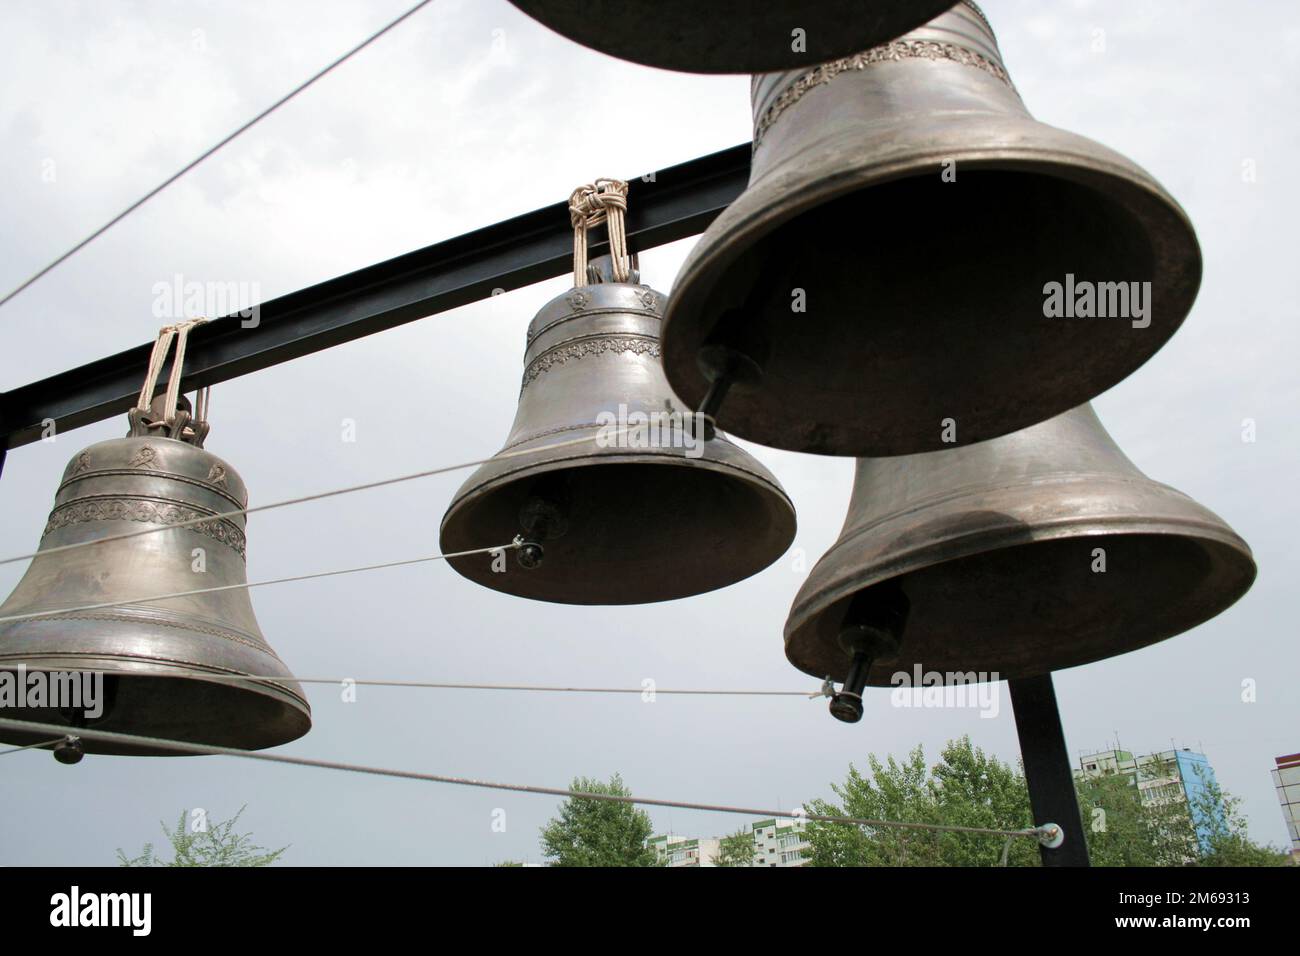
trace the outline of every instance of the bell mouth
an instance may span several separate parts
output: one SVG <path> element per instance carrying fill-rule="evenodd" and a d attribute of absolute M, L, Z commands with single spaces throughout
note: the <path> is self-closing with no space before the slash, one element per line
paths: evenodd
<path fill-rule="evenodd" d="M 834 179 L 781 165 L 757 180 L 713 225 L 684 268 L 668 305 L 663 332 L 664 368 L 674 392 L 695 409 L 709 388 L 696 358 L 721 315 L 744 313 L 747 338 L 762 343 L 766 354 L 762 380 L 734 384 L 716 418 L 729 433 L 770 446 L 809 453 L 880 457 L 940 450 L 1009 434 L 1075 407 L 1124 379 L 1156 352 L 1182 324 L 1200 284 L 1201 259 L 1193 230 L 1178 206 L 1133 167 L 1044 151 L 1008 155 L 958 156 L 955 181 L 944 182 L 940 155 L 923 164 L 913 156 L 882 169 L 850 168 Z M 1071 316 L 1050 316 L 1049 283 L 1072 284 Z M 1095 314 L 1100 290 L 1108 315 L 1083 317 L 1078 299 L 1091 286 Z"/>
<path fill-rule="evenodd" d="M 442 552 L 451 553 L 507 543 L 520 534 L 519 517 L 539 477 L 559 478 L 566 484 L 566 527 L 562 535 L 543 540 L 545 558 L 537 567 L 523 569 L 509 551 L 503 561 L 485 553 L 447 560 L 458 573 L 487 588 L 534 600 L 581 605 L 624 605 L 674 600 L 726 587 L 763 570 L 783 554 L 795 536 L 795 515 L 788 497 L 760 477 L 718 462 L 672 455 L 641 455 L 575 456 L 513 471 L 463 493 L 445 515 L 440 536 Z"/>
<path fill-rule="evenodd" d="M 1151 645 L 1197 626 L 1231 606 L 1249 589 L 1257 571 L 1247 546 L 1229 532 L 1212 536 L 1193 533 L 1088 533 L 1082 528 L 1073 536 L 999 546 L 932 564 L 910 570 L 885 569 L 863 582 L 868 588 L 893 580 L 912 605 L 897 655 L 875 661 L 869 673 L 868 686 L 893 686 L 898 673 L 928 672 L 991 675 L 980 679 L 1013 679 L 1089 663 Z M 835 641 L 844 614 L 860 586 L 826 601 L 796 603 L 786 630 L 786 654 L 791 663 L 808 674 L 842 680 L 850 663 Z M 1105 571 L 1097 571 L 1098 549 L 1104 551 Z M 822 584 L 819 592 L 846 587 Z"/>
<path fill-rule="evenodd" d="M 512 0 L 516 7 L 554 31 L 582 45 L 627 61 L 677 72 L 715 74 L 767 72 L 809 66 L 893 40 L 951 8 L 957 0 L 822 0 L 815 4 L 757 3 L 752 0 L 712 0 L 704 17 L 698 4 L 676 0 L 661 0 L 655 3 L 594 3 L 589 0 Z M 803 47 L 794 49 L 792 28 L 802 28 Z"/>
<path fill-rule="evenodd" d="M 74 664 L 35 660 L 25 671 L 29 675 L 37 671 L 103 671 L 105 698 L 102 716 L 87 718 L 82 710 L 73 712 L 52 707 L 0 707 L 0 717 L 65 726 L 73 736 L 81 729 L 150 736 L 198 744 L 256 751 L 290 742 L 306 734 L 311 727 L 310 710 L 305 700 L 279 683 L 240 680 L 218 681 L 197 676 L 171 676 L 164 673 L 139 673 L 145 668 L 125 662 L 81 659 Z M 173 750 L 81 738 L 86 754 L 134 756 L 192 756 Z M 20 746 L 51 739 L 47 732 L 30 733 L 0 729 L 0 741 Z M 13 662 L 0 662 L 0 670 L 15 671 Z"/>

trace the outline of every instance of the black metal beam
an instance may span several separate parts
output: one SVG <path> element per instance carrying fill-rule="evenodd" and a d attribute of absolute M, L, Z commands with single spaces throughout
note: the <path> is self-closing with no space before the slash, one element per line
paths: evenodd
<path fill-rule="evenodd" d="M 1053 822 L 1064 829 L 1064 842 L 1056 849 L 1040 847 L 1043 866 L 1090 866 L 1090 861 L 1068 753 L 1066 747 L 1051 674 L 1008 681 L 1035 826 Z"/>
<path fill-rule="evenodd" d="M 239 315 L 223 317 L 195 329 L 190 335 L 182 385 L 188 392 L 489 297 L 495 289 L 511 290 L 563 274 L 572 268 L 572 235 L 566 203 L 558 203 L 262 303 L 256 327 L 245 327 Z M 146 370 L 152 342 L 0 394 L 0 447 L 17 447 L 40 439 L 44 421 L 53 420 L 59 433 L 121 414 L 134 404 Z M 631 250 L 638 251 L 698 234 L 745 189 L 749 176 L 750 144 L 744 144 L 629 181 L 628 237 Z M 606 249 L 602 241 L 591 246 L 593 257 Z"/>

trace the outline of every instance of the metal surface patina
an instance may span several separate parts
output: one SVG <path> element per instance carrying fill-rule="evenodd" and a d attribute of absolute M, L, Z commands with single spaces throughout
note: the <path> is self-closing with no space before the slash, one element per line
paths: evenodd
<path fill-rule="evenodd" d="M 1011 82 L 989 25 L 972 6 L 960 4 L 898 40 L 813 67 L 753 77 L 755 145 L 749 188 L 715 220 L 689 255 L 671 292 L 663 327 L 664 366 L 671 388 L 692 408 L 702 408 L 713 384 L 741 367 L 714 413 L 721 427 L 739 437 L 799 452 L 884 457 L 939 450 L 1008 434 L 1076 407 L 1125 378 L 1161 347 L 1184 321 L 1200 285 L 1201 257 L 1193 228 L 1179 205 L 1149 174 L 1121 155 L 1086 138 L 1039 123 L 1029 114 Z M 1070 304 L 1055 314 L 1047 292 L 1053 282 L 1068 290 Z M 1074 289 L 1089 289 L 1093 307 L 1074 309 Z"/>
<path fill-rule="evenodd" d="M 512 0 L 516 7 L 558 33 L 582 45 L 625 60 L 653 67 L 693 73 L 751 73 L 804 67 L 890 40 L 920 25 L 951 6 L 952 0 L 817 0 L 713 0 L 705 5 L 687 0 Z"/>
<path fill-rule="evenodd" d="M 51 550 L 151 528 L 163 528 L 247 507 L 247 491 L 234 467 L 201 447 L 206 426 L 193 429 L 161 427 L 133 413 L 132 436 L 96 443 L 77 454 L 67 466 L 36 557 L 8 600 L 0 608 L 0 618 L 131 600 L 128 604 L 0 623 L 0 669 L 57 672 L 103 672 L 103 714 L 88 721 L 82 708 L 0 708 L 4 717 L 168 738 L 254 750 L 289 742 L 310 730 L 310 709 L 303 692 L 260 632 L 246 588 L 158 601 L 154 596 L 246 582 L 245 519 L 241 514 L 68 551 Z M 172 755 L 176 752 L 126 747 L 82 739 L 88 753 Z M 4 731 L 0 740 L 23 745 L 47 738 Z M 258 676 L 268 680 L 219 682 L 220 676 Z"/>
<path fill-rule="evenodd" d="M 485 547 L 521 536 L 537 547 L 512 557 L 480 555 L 449 559 L 456 571 L 485 587 L 527 598 L 571 604 L 634 604 L 676 599 L 728 586 L 767 567 L 787 549 L 795 533 L 794 507 L 775 478 L 753 457 L 723 437 L 701 439 L 698 422 L 673 397 L 660 367 L 659 327 L 663 296 L 638 281 L 612 282 L 607 258 L 591 263 L 592 284 L 570 290 L 544 306 L 529 327 L 517 416 L 502 452 L 471 475 L 456 494 L 441 524 L 441 550 L 448 553 Z"/>
<path fill-rule="evenodd" d="M 887 630 L 890 647 L 875 643 L 866 685 L 887 686 L 896 672 L 983 673 L 1016 679 L 1115 656 L 1179 634 L 1219 614 L 1248 591 L 1256 572 L 1249 547 L 1221 519 L 1182 493 L 1146 478 L 1120 451 L 1087 404 L 1019 433 L 944 452 L 858 460 L 852 500 L 841 536 L 815 566 L 795 599 L 785 629 L 786 654 L 795 667 L 818 677 L 844 678 L 851 666 L 852 635 Z"/>

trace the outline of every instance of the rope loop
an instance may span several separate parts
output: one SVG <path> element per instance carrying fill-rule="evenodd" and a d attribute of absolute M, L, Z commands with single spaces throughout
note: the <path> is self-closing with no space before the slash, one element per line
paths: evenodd
<path fill-rule="evenodd" d="M 171 431 L 175 430 L 183 367 L 188 335 L 193 328 L 207 322 L 207 318 L 197 318 L 162 327 L 154 344 L 146 376 L 137 402 L 135 419 L 144 423 L 146 428 L 165 428 Z M 174 340 L 175 352 L 165 394 L 163 413 L 161 419 L 145 421 L 143 416 L 150 411 L 158 381 Z M 196 427 L 206 426 L 210 389 L 204 388 L 197 398 L 193 422 Z"/>

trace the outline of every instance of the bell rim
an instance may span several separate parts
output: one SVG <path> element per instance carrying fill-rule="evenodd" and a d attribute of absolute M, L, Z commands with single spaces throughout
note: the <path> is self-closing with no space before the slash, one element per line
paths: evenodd
<path fill-rule="evenodd" d="M 704 303 L 718 281 L 742 255 L 796 217 L 841 198 L 876 187 L 933 173 L 946 161 L 955 161 L 959 170 L 1029 173 L 1041 178 L 1075 184 L 1109 197 L 1136 219 L 1146 237 L 1166 235 L 1162 263 L 1184 265 L 1186 269 L 1155 269 L 1150 297 L 1174 302 L 1171 315 L 1135 364 L 1116 365 L 1107 384 L 1089 394 L 1075 395 L 1031 421 L 1010 421 L 1003 430 L 978 437 L 979 442 L 1018 431 L 1080 405 L 1133 374 L 1155 356 L 1186 321 L 1199 292 L 1203 274 L 1203 259 L 1195 229 L 1183 207 L 1147 172 L 1118 153 L 1087 138 L 1025 117 L 1011 121 L 1053 141 L 1051 145 L 1015 146 L 1002 141 L 948 148 L 938 145 L 903 153 L 885 162 L 857 155 L 830 177 L 817 170 L 783 170 L 778 165 L 758 177 L 705 231 L 682 265 L 664 309 L 661 327 L 662 368 L 672 390 L 690 407 L 697 409 L 709 387 L 692 353 L 705 333 L 701 320 Z M 889 457 L 935 450 L 904 445 L 811 447 L 790 426 L 780 432 L 754 428 L 728 414 L 726 404 L 717 415 L 719 426 L 742 439 L 784 450 L 841 457 Z M 959 124 L 961 137 L 966 127 L 978 118 Z M 968 437 L 959 439 L 955 447 L 972 443 Z M 897 121 L 879 127 L 898 127 Z"/>
<path fill-rule="evenodd" d="M 569 468 L 610 464 L 638 464 L 677 465 L 723 473 L 737 473 L 757 480 L 779 496 L 793 513 L 795 504 L 776 479 L 755 460 L 756 469 L 714 458 L 689 458 L 680 449 L 646 448 L 637 450 L 598 453 L 580 452 L 539 462 L 525 462 L 500 472 L 493 472 L 491 476 L 471 485 L 478 473 L 472 474 L 456 493 L 444 514 L 440 529 L 445 527 L 453 514 L 465 500 L 523 472 L 534 471 L 541 473 Z M 528 443 L 524 440 L 505 446 L 513 451 Z M 543 444 L 529 450 L 538 453 L 546 452 L 547 445 Z M 728 442 L 730 447 L 744 454 L 743 450 Z M 489 460 L 481 469 L 489 468 L 494 460 Z"/>
<path fill-rule="evenodd" d="M 462 577 L 491 590 L 528 600 L 576 606 L 626 606 L 678 600 L 712 592 L 737 584 L 769 568 L 789 549 L 797 534 L 797 514 L 793 502 L 775 478 L 726 461 L 688 458 L 681 454 L 670 454 L 661 449 L 640 449 L 634 452 L 599 454 L 583 453 L 520 466 L 481 482 L 468 491 L 458 492 L 445 513 L 439 529 L 440 547 L 445 554 L 451 547 L 447 538 L 463 532 L 459 523 L 466 520 L 466 506 L 518 481 L 523 471 L 539 475 L 560 471 L 629 464 L 662 467 L 687 467 L 694 471 L 705 471 L 732 482 L 745 483 L 763 496 L 764 512 L 769 519 L 767 526 L 776 530 L 772 547 L 764 550 L 744 573 L 704 588 L 694 584 L 687 590 L 665 596 L 616 601 L 593 597 L 549 593 L 545 596 L 522 594 L 503 586 L 510 575 L 468 573 L 461 559 L 449 558 L 447 562 Z M 485 542 L 478 547 L 492 547 L 506 542 Z"/>
<path fill-rule="evenodd" d="M 849 34 L 853 42 L 839 42 L 796 57 L 786 41 L 782 58 L 753 56 L 753 49 L 739 49 L 739 43 L 724 51 L 717 65 L 710 64 L 695 47 L 665 42 L 656 49 L 647 49 L 645 29 L 630 27 L 624 32 L 631 38 L 623 43 L 609 41 L 611 18 L 592 15 L 591 2 L 581 4 L 582 14 L 572 18 L 559 18 L 553 8 L 538 14 L 536 1 L 511 0 L 515 7 L 550 30 L 585 48 L 642 66 L 697 75 L 730 75 L 774 72 L 815 66 L 819 63 L 893 41 L 937 18 L 955 5 L 974 6 L 962 0 L 914 0 L 890 5 L 888 26 L 880 22 L 874 30 Z M 712 29 L 713 19 L 701 31 L 699 13 L 684 13 L 680 18 L 672 19 L 673 10 L 655 4 L 654 33 L 665 38 L 696 34 L 698 42 L 708 39 L 716 43 L 730 39 L 740 30 L 721 33 Z M 806 29 L 808 36 L 845 36 L 845 20 L 840 10 L 828 16 L 814 4 L 801 11 L 798 25 Z M 865 18 L 865 12 L 859 11 L 858 20 Z M 612 34 L 622 40 L 623 31 Z M 596 23 L 594 30 L 585 29 Z M 716 45 L 711 55 L 717 56 Z"/>
<path fill-rule="evenodd" d="M 305 736 L 313 726 L 311 707 L 298 682 L 288 678 L 268 680 L 220 679 L 223 674 L 231 678 L 243 677 L 238 671 L 185 661 L 147 660 L 124 656 L 77 653 L 46 653 L 36 655 L 0 656 L 0 671 L 13 672 L 18 665 L 26 665 L 27 673 L 42 671 L 90 671 L 147 681 L 188 681 L 219 686 L 237 700 L 253 694 L 277 706 L 280 716 L 276 726 L 288 728 L 288 733 L 271 735 L 238 749 L 259 750 L 286 745 Z M 82 738 L 86 754 L 108 756 L 203 756 L 194 754 Z M 178 737 L 174 733 L 119 730 L 114 731 L 182 740 L 202 746 L 205 741 Z M 25 743 L 28 733 L 16 730 L 0 731 L 0 740 L 7 743 Z M 67 732 L 76 736 L 77 728 L 69 723 Z M 43 722 L 63 723 L 62 719 L 47 718 Z"/>
<path fill-rule="evenodd" d="M 27 665 L 27 671 L 97 671 L 139 677 L 153 676 L 198 680 L 242 688 L 260 688 L 278 691 L 300 704 L 309 716 L 312 708 L 299 683 L 290 676 L 260 675 L 264 680 L 252 680 L 240 670 L 175 658 L 148 658 L 80 651 L 47 653 L 19 655 L 0 653 L 0 670 L 11 670 L 21 664 Z M 272 693 L 267 696 L 281 696 L 281 693 Z"/>
<path fill-rule="evenodd" d="M 920 543 L 910 550 L 890 556 L 889 560 L 867 573 L 847 571 L 814 585 L 816 565 L 792 603 L 783 636 L 787 659 L 804 673 L 824 677 L 821 667 L 808 663 L 824 655 L 798 652 L 799 644 L 816 648 L 818 629 L 825 614 L 868 588 L 949 563 L 1017 548 L 1026 549 L 1065 541 L 1091 538 L 1099 541 L 1128 536 L 1164 537 L 1208 547 L 1225 573 L 1199 590 L 1215 599 L 1201 603 L 1208 613 L 1172 632 L 1154 631 L 1155 636 L 1110 655 L 1034 671 L 1000 673 L 1002 679 L 1086 664 L 1150 646 L 1204 624 L 1233 606 L 1250 591 L 1259 569 L 1248 543 L 1209 511 L 1204 509 L 1206 517 L 1125 517 L 1071 516 L 1036 525 L 1032 540 L 1011 540 L 1014 529 L 1006 525 Z M 1151 481 L 1159 489 L 1195 504 L 1176 490 Z M 873 672 L 868 686 L 892 686 Z M 819 564 L 840 550 L 839 542 L 820 559 Z M 801 600 L 804 591 L 815 587 L 818 596 Z"/>

